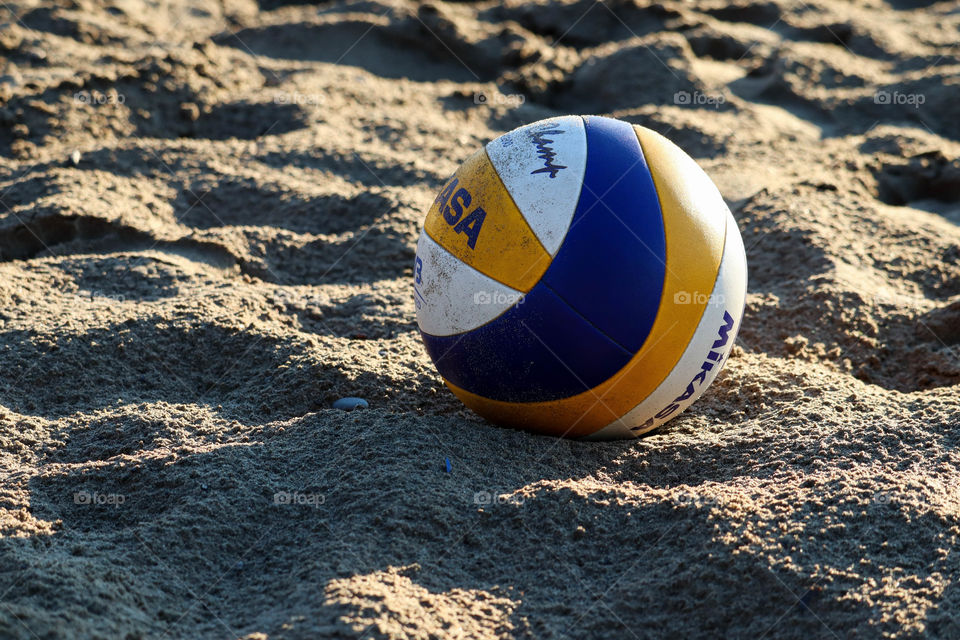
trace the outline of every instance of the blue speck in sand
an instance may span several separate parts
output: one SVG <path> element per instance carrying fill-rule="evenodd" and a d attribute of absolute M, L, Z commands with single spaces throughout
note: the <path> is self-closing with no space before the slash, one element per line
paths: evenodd
<path fill-rule="evenodd" d="M 451 472 L 451 464 L 449 458 L 445 458 L 445 462 L 446 472 L 449 473 Z"/>
<path fill-rule="evenodd" d="M 339 410 L 350 411 L 360 408 L 368 408 L 369 405 L 367 401 L 361 398 L 351 397 L 347 397 L 336 400 L 333 404 L 332 407 Z"/>

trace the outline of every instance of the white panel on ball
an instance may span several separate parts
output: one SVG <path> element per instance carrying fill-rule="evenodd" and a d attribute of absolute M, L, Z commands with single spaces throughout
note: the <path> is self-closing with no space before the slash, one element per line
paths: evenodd
<path fill-rule="evenodd" d="M 515 203 L 540 242 L 551 256 L 555 255 L 563 241 L 578 203 L 587 159 L 586 135 L 582 119 L 578 116 L 564 116 L 536 122 L 513 131 L 490 142 L 486 147 L 489 158 Z"/>
<path fill-rule="evenodd" d="M 728 211 L 727 218 L 724 251 L 714 288 L 694 335 L 680 359 L 663 382 L 641 403 L 622 417 L 586 438 L 599 440 L 635 437 L 659 426 L 683 411 L 699 398 L 715 379 L 730 353 L 740 326 L 746 296 L 747 270 L 744 246 L 735 220 Z M 726 322 L 725 313 L 729 313 L 732 323 Z"/>
<path fill-rule="evenodd" d="M 426 333 L 437 336 L 453 335 L 472 330 L 494 319 L 522 299 L 523 294 L 481 273 L 464 263 L 444 249 L 424 232 L 419 238 L 414 269 L 414 279 L 416 316 L 420 329 Z"/>

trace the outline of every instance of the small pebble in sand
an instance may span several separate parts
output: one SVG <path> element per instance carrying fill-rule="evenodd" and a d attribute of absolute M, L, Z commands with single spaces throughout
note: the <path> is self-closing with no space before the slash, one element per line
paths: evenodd
<path fill-rule="evenodd" d="M 200 109 L 195 103 L 185 102 L 180 105 L 180 116 L 185 120 L 192 122 L 198 121 L 200 114 Z"/>
<path fill-rule="evenodd" d="M 338 409 L 346 411 L 350 411 L 361 408 L 367 408 L 369 405 L 367 401 L 361 398 L 351 397 L 347 397 L 336 400 L 332 405 L 334 409 Z"/>

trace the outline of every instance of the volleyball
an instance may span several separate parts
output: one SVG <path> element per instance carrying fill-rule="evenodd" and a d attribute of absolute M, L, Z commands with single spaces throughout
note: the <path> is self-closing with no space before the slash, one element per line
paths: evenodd
<path fill-rule="evenodd" d="M 600 439 L 631 438 L 653 430 L 689 407 L 712 383 L 731 352 L 743 313 L 747 280 L 746 256 L 738 227 L 715 185 L 697 163 L 671 141 L 649 129 L 604 116 L 563 116 L 535 122 L 498 137 L 466 159 L 440 191 L 429 210 L 418 243 L 413 275 L 416 317 L 425 348 L 447 386 L 468 407 L 492 423 L 560 436 Z"/>

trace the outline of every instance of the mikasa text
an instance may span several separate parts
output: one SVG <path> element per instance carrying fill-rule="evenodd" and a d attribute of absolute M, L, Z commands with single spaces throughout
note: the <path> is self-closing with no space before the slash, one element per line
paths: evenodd
<path fill-rule="evenodd" d="M 475 248 L 486 214 L 482 207 L 478 206 L 469 213 L 464 215 L 465 210 L 471 205 L 472 197 L 468 190 L 463 188 L 456 189 L 459 181 L 455 177 L 438 196 L 436 202 L 440 207 L 440 211 L 445 222 L 451 226 L 455 232 L 464 234 L 467 239 L 467 244 L 471 249 Z"/>
<path fill-rule="evenodd" d="M 655 420 L 662 420 L 667 418 L 681 407 L 681 403 L 693 396 L 697 389 L 704 384 L 707 375 L 714 367 L 719 365 L 722 358 L 722 350 L 728 343 L 730 333 L 733 329 L 735 323 L 733 318 L 728 311 L 724 311 L 723 322 L 718 331 L 718 339 L 714 341 L 699 372 L 691 380 L 682 394 L 675 398 L 672 402 L 642 424 L 630 430 L 635 431 L 641 431 L 649 429 L 653 424 Z"/>

